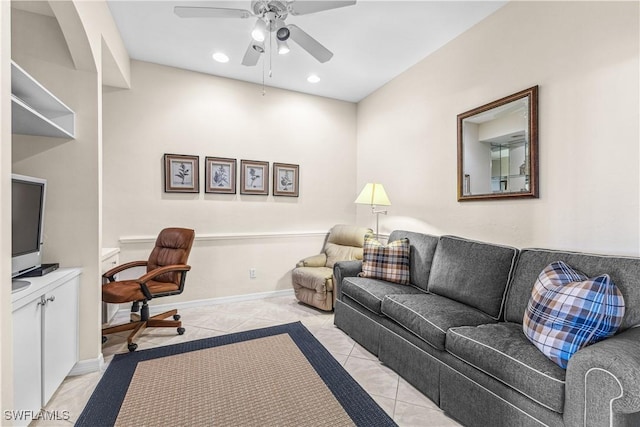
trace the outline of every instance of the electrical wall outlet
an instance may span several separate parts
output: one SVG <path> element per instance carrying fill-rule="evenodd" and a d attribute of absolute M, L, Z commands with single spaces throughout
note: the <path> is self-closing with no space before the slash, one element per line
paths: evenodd
<path fill-rule="evenodd" d="M 256 269 L 254 268 L 250 268 L 249 271 L 249 275 L 250 279 L 255 279 L 256 277 Z"/>

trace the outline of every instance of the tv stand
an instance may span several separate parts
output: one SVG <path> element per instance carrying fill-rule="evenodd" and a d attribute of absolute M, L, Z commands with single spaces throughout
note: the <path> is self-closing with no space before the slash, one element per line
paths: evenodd
<path fill-rule="evenodd" d="M 24 280 L 12 280 L 12 293 L 14 293 L 22 290 L 30 286 L 31 282 Z"/>

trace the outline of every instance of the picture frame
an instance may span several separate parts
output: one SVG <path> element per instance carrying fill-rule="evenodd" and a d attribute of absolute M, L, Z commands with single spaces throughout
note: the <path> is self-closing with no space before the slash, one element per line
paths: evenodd
<path fill-rule="evenodd" d="M 268 195 L 269 189 L 269 162 L 246 160 L 241 160 L 240 181 L 240 194 L 259 195 Z"/>
<path fill-rule="evenodd" d="M 164 191 L 168 193 L 174 192 L 179 193 L 199 193 L 199 155 L 164 154 Z"/>
<path fill-rule="evenodd" d="M 273 196 L 280 196 L 299 197 L 299 165 L 283 163 L 273 163 Z"/>
<path fill-rule="evenodd" d="M 218 157 L 211 157 L 207 156 L 205 159 L 205 193 L 230 194 L 236 194 L 236 171 L 237 159 Z"/>

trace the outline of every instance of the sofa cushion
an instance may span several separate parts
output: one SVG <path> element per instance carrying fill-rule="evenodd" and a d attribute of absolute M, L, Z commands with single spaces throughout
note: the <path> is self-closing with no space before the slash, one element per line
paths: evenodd
<path fill-rule="evenodd" d="M 405 238 L 391 242 L 387 245 L 383 245 L 377 240 L 372 237 L 367 236 L 364 243 L 362 271 L 359 276 L 368 278 L 385 280 L 390 282 L 402 284 L 409 284 L 409 259 L 410 251 L 409 240 Z"/>
<path fill-rule="evenodd" d="M 451 327 L 463 325 L 476 325 L 495 322 L 488 315 L 478 310 L 447 298 L 434 294 L 424 294 L 420 295 L 387 295 L 382 302 L 382 313 L 399 324 L 436 349 L 444 351 L 446 332 Z"/>
<path fill-rule="evenodd" d="M 410 259 L 409 263 L 410 275 L 410 283 L 426 291 L 427 289 L 430 272 L 434 254 L 438 243 L 439 237 L 425 234 L 402 230 L 394 230 L 389 237 L 389 241 L 393 241 L 405 238 L 409 238 L 410 252 Z"/>
<path fill-rule="evenodd" d="M 564 252 L 545 249 L 523 249 L 520 254 L 512 282 L 510 286 L 505 305 L 505 317 L 506 321 L 521 323 L 535 282 L 539 274 L 546 266 L 555 261 L 562 261 L 590 277 L 596 276 L 603 273 L 607 273 L 623 295 L 625 303 L 625 314 L 619 332 L 640 323 L 640 258 L 630 257 L 608 256 L 571 252 Z"/>
<path fill-rule="evenodd" d="M 446 340 L 446 350 L 451 354 L 500 381 L 540 404 L 556 412 L 563 413 L 565 382 L 565 371 L 547 358 L 529 341 L 522 331 L 522 327 L 520 323 L 501 322 L 473 327 L 469 326 L 454 327 L 448 330 Z"/>
<path fill-rule="evenodd" d="M 516 248 L 474 241 L 452 236 L 444 236 L 440 238 L 435 252 L 428 284 L 428 291 L 454 300 L 478 309 L 486 313 L 494 319 L 498 319 L 501 314 L 504 296 L 514 268 L 518 253 Z"/>
<path fill-rule="evenodd" d="M 367 309 L 378 315 L 382 315 L 381 306 L 383 300 L 386 295 L 395 294 L 424 294 L 425 291 L 413 286 L 401 285 L 381 280 L 358 277 L 345 277 L 341 284 L 341 293 L 355 301 Z"/>
<path fill-rule="evenodd" d="M 538 276 L 523 321 L 523 332 L 540 351 L 561 367 L 566 369 L 569 358 L 581 348 L 612 336 L 618 328 L 624 315 L 624 299 L 608 275 L 604 274 L 594 278 L 590 278 L 561 261 L 557 261 L 548 265 Z"/>

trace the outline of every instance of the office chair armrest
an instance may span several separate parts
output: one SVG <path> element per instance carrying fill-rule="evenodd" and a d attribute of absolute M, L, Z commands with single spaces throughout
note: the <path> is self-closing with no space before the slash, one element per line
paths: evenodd
<path fill-rule="evenodd" d="M 172 272 L 185 272 L 190 270 L 192 266 L 186 265 L 168 265 L 170 266 L 165 266 L 157 268 L 140 277 L 136 281 L 143 284 L 151 280 L 160 275 Z"/>
<path fill-rule="evenodd" d="M 119 265 L 109 270 L 102 275 L 103 278 L 107 278 L 110 281 L 114 281 L 114 276 L 119 273 L 125 270 L 136 267 L 142 267 L 147 266 L 147 261 L 134 261 Z"/>
<path fill-rule="evenodd" d="M 141 290 L 147 299 L 152 299 L 153 297 L 145 283 L 151 280 L 160 275 L 173 272 L 186 272 L 190 270 L 192 266 L 186 265 L 169 265 L 161 267 L 155 269 L 142 276 L 136 280 L 140 285 Z"/>

